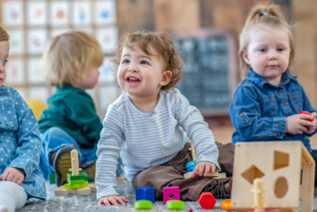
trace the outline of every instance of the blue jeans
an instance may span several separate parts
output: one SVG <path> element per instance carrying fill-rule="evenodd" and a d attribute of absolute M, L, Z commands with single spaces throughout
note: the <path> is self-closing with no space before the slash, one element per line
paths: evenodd
<path fill-rule="evenodd" d="M 68 134 L 63 130 L 57 127 L 52 127 L 45 132 L 41 137 L 42 143 L 41 155 L 40 160 L 39 169 L 46 180 L 48 179 L 48 175 L 55 172 L 54 168 L 50 162 L 50 154 L 65 146 L 74 146 L 78 152 L 79 158 L 79 165 L 86 164 L 93 161 L 97 159 L 96 150 L 97 152 L 97 147 L 92 149 L 88 149 L 80 148 L 78 144 L 75 139 L 74 139 Z M 119 158 L 117 168 L 117 176 L 124 172 L 123 171 L 120 165 L 122 160 Z"/>

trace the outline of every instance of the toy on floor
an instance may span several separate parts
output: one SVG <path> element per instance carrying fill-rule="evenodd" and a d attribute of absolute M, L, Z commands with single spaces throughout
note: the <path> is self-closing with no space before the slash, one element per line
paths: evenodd
<path fill-rule="evenodd" d="M 235 148 L 234 169 L 231 198 L 232 196 L 232 208 L 237 211 L 249 211 L 253 210 L 254 200 L 252 193 L 248 192 L 254 187 L 254 179 L 259 178 L 263 181 L 263 187 L 267 190 L 263 194 L 263 204 L 265 208 L 279 212 L 284 211 L 298 212 L 299 204 L 299 200 L 302 200 L 302 212 L 313 211 L 314 184 L 315 174 L 315 162 L 311 155 L 301 141 L 276 141 L 270 142 L 266 141 L 264 142 L 241 142 L 237 143 Z"/>
<path fill-rule="evenodd" d="M 49 184 L 56 184 L 55 173 L 52 173 L 48 175 L 48 178 Z"/>
<path fill-rule="evenodd" d="M 255 210 L 249 212 L 275 212 L 270 210 L 265 210 L 265 207 L 268 207 L 264 204 L 263 197 L 263 193 L 266 191 L 263 188 L 263 180 L 259 178 L 257 178 L 253 181 L 254 187 L 255 188 L 251 190 L 254 196 L 254 203 L 253 207 Z"/>
<path fill-rule="evenodd" d="M 197 201 L 199 202 L 200 206 L 204 209 L 213 209 L 214 205 L 216 204 L 216 200 L 212 194 L 211 192 L 202 192 L 199 197 Z"/>
<path fill-rule="evenodd" d="M 183 201 L 177 200 L 170 200 L 166 202 L 166 208 L 170 210 L 183 210 L 185 207 L 185 203 Z"/>
<path fill-rule="evenodd" d="M 153 205 L 152 201 L 146 200 L 137 200 L 139 201 L 135 201 L 134 204 L 134 208 L 137 209 L 143 210 L 146 209 L 152 209 L 152 203 Z"/>
<path fill-rule="evenodd" d="M 221 202 L 220 207 L 224 210 L 228 211 L 232 211 L 233 209 L 231 206 L 231 199 L 226 199 Z"/>
<path fill-rule="evenodd" d="M 189 149 L 191 152 L 192 157 L 192 161 L 188 162 L 186 165 L 187 172 L 192 172 L 194 169 L 194 167 L 196 163 L 196 150 L 194 148 L 193 142 L 191 139 L 190 142 L 191 147 Z"/>
<path fill-rule="evenodd" d="M 71 173 L 67 173 L 67 183 L 63 186 L 61 186 L 55 190 L 55 195 L 58 196 L 66 196 L 69 194 L 86 195 L 90 195 L 93 191 L 94 193 L 96 192 L 96 188 L 94 184 L 89 184 L 88 181 L 88 175 L 84 172 L 78 172 L 82 169 L 80 168 L 79 167 L 78 158 L 78 154 L 77 150 L 72 150 L 71 153 L 71 164 L 72 168 L 68 170 L 73 172 Z"/>
<path fill-rule="evenodd" d="M 148 200 L 152 202 L 153 203 L 155 203 L 155 192 L 153 187 L 147 186 L 141 186 L 135 189 L 135 193 L 136 201 L 141 200 Z"/>
<path fill-rule="evenodd" d="M 92 193 L 96 193 L 96 187 L 94 183 L 89 183 L 87 187 L 76 189 L 67 189 L 63 186 L 58 187 L 55 191 L 55 196 L 61 196 L 74 195 L 90 195 Z"/>
<path fill-rule="evenodd" d="M 170 200 L 180 200 L 180 191 L 179 186 L 171 186 L 169 187 L 163 187 L 163 204 L 166 205 L 166 202 Z"/>
<path fill-rule="evenodd" d="M 186 211 L 188 212 L 192 212 L 194 211 L 190 208 L 190 209 Z"/>
<path fill-rule="evenodd" d="M 182 176 L 186 179 L 190 178 L 191 175 L 193 170 L 196 163 L 196 150 L 194 148 L 192 140 L 190 140 L 190 145 L 192 146 L 188 149 L 192 152 L 191 153 L 193 161 L 188 162 L 186 165 L 187 173 L 186 173 Z M 210 175 L 211 174 L 205 175 L 203 176 L 205 177 L 209 177 L 215 179 L 225 179 L 226 177 L 226 173 L 221 173 L 215 172 L 214 174 Z"/>

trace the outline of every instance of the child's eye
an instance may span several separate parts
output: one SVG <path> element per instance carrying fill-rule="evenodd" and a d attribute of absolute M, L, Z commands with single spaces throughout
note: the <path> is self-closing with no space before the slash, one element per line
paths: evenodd
<path fill-rule="evenodd" d="M 267 50 L 263 48 L 262 48 L 258 50 L 261 52 L 265 52 Z"/>
<path fill-rule="evenodd" d="M 141 61 L 141 64 L 145 64 L 147 65 L 150 64 L 146 61 Z"/>
<path fill-rule="evenodd" d="M 283 51 L 285 49 L 283 48 L 278 48 L 278 51 Z"/>
<path fill-rule="evenodd" d="M 123 60 L 122 63 L 126 63 L 126 64 L 130 63 L 130 61 L 126 59 L 127 60 Z"/>
<path fill-rule="evenodd" d="M 9 61 L 7 60 L 3 60 L 2 63 L 3 66 Z"/>

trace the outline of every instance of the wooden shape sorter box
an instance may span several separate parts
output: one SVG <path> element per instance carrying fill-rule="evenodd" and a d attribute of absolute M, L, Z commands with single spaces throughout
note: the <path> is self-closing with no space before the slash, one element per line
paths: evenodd
<path fill-rule="evenodd" d="M 301 141 L 274 141 L 272 142 L 241 142 L 236 144 L 234 163 L 234 170 L 231 195 L 232 199 L 232 208 L 236 211 L 241 212 L 253 210 L 254 200 L 252 191 L 253 187 L 253 179 L 258 178 L 263 179 L 263 187 L 265 191 L 263 195 L 263 199 L 266 210 L 273 210 L 287 212 L 298 212 L 299 201 L 302 200 L 302 212 L 313 211 L 314 184 L 315 176 L 315 161 Z"/>

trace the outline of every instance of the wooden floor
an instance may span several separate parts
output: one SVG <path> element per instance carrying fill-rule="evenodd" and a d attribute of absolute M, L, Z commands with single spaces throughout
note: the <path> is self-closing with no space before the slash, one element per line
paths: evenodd
<path fill-rule="evenodd" d="M 212 131 L 214 135 L 216 141 L 223 143 L 227 143 L 231 142 L 232 138 L 232 133 L 234 132 L 234 128 L 231 123 L 230 120 L 223 119 L 222 121 L 217 121 L 217 122 L 206 119 L 205 119 L 209 125 L 209 127 Z M 312 147 L 317 148 L 317 134 L 315 134 L 315 135 L 309 138 Z"/>

